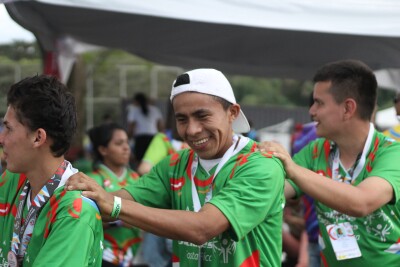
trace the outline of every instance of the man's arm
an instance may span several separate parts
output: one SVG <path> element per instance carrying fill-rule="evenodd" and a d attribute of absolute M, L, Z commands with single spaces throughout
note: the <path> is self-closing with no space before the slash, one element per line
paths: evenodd
<path fill-rule="evenodd" d="M 379 177 L 369 177 L 356 186 L 338 182 L 327 178 L 300 166 L 294 166 L 295 170 L 290 176 L 294 183 L 295 183 L 306 193 L 315 199 L 337 211 L 356 217 L 362 217 L 371 213 L 391 201 L 393 197 L 393 189 L 390 183 L 384 179 Z"/>
<path fill-rule="evenodd" d="M 378 177 L 369 177 L 356 186 L 345 184 L 329 179 L 296 164 L 291 158 L 288 152 L 279 144 L 272 142 L 265 142 L 261 149 L 272 152 L 278 158 L 283 162 L 287 175 L 301 190 L 320 202 L 333 209 L 348 215 L 358 217 L 365 216 L 391 201 L 394 195 L 392 186 L 389 182 L 382 178 Z M 285 196 L 291 195 L 292 187 L 287 187 L 288 183 L 285 183 Z"/>
<path fill-rule="evenodd" d="M 205 204 L 199 212 L 176 210 L 162 209 L 147 207 L 138 203 L 133 201 L 123 200 L 121 212 L 119 218 L 137 227 L 149 232 L 172 239 L 187 241 L 199 245 L 203 244 L 214 237 L 227 230 L 230 226 L 229 222 L 220 210 L 211 204 Z"/>
<path fill-rule="evenodd" d="M 284 190 L 285 199 L 291 199 L 295 197 L 296 195 L 296 193 L 292 185 L 287 181 L 285 181 L 285 185 Z"/>
<path fill-rule="evenodd" d="M 69 178 L 66 185 L 67 190 L 83 190 L 82 195 L 95 200 L 100 209 L 105 220 L 109 220 L 114 202 L 114 196 L 118 196 L 122 198 L 122 206 L 119 218 L 125 222 L 149 232 L 172 239 L 187 241 L 199 245 L 203 244 L 207 241 L 225 231 L 230 227 L 229 221 L 220 210 L 211 204 L 205 204 L 199 212 L 162 209 L 147 207 L 136 202 L 126 190 L 119 190 L 112 193 L 108 193 L 92 179 L 82 173 L 78 173 Z"/>

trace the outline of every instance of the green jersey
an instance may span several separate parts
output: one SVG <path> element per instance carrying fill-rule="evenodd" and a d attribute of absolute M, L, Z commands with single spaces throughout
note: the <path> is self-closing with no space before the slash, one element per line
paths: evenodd
<path fill-rule="evenodd" d="M 173 148 L 171 143 L 167 136 L 163 133 L 157 133 L 153 138 L 146 151 L 141 161 L 145 161 L 150 163 L 154 166 L 155 165 L 164 158 L 168 155 L 175 153 L 175 149 Z"/>
<path fill-rule="evenodd" d="M 50 266 L 101 266 L 103 232 L 101 218 L 99 211 L 95 203 L 91 200 L 82 196 L 79 191 L 68 191 L 64 190 L 64 186 L 60 184 L 48 201 L 42 208 L 37 216 L 30 241 L 26 250 L 23 262 L 24 267 L 34 266 L 37 267 L 41 266 L 45 267 Z M 7 255 L 11 248 L 11 242 L 13 235 L 13 230 L 14 222 L 21 193 L 26 181 L 26 176 L 22 174 L 15 174 L 5 171 L 0 179 L 0 266 L 8 266 Z M 26 205 L 23 214 L 25 219 L 28 212 Z"/>
<path fill-rule="evenodd" d="M 104 229 L 104 245 L 103 260 L 107 261 L 119 266 L 129 266 L 138 248 L 141 241 L 140 233 L 139 229 L 130 227 L 128 228 L 118 224 L 110 224 L 110 226 Z M 129 185 L 133 185 L 139 177 L 137 173 L 130 169 L 126 168 L 124 174 L 119 177 L 116 176 L 109 168 L 102 164 L 100 164 L 97 170 L 87 175 L 94 179 L 108 192 L 112 192 Z"/>
<path fill-rule="evenodd" d="M 389 203 L 383 206 L 367 216 L 358 218 L 339 213 L 324 205 L 317 201 L 315 202 L 317 210 L 320 232 L 322 236 L 321 244 L 322 250 L 322 261 L 324 266 L 335 267 L 369 267 L 384 266 L 390 267 L 399 266 L 400 260 L 400 153 L 400 144 L 378 132 L 376 130 L 373 135 L 371 144 L 366 156 L 366 161 L 363 169 L 351 184 L 356 186 L 361 182 L 369 177 L 377 176 L 386 180 L 392 185 L 394 194 L 394 199 Z M 294 161 L 298 164 L 331 179 L 332 175 L 332 168 L 333 156 L 336 152 L 336 146 L 327 139 L 321 138 L 311 143 L 294 156 Z M 350 223 L 354 234 L 361 252 L 361 257 L 337 261 L 327 230 L 327 226 L 346 222 Z M 340 164 L 338 177 L 345 180 L 346 174 Z M 303 192 L 291 181 L 289 180 L 299 195 Z"/>
<path fill-rule="evenodd" d="M 201 205 L 204 205 L 206 195 L 212 184 L 212 197 L 209 202 L 220 210 L 230 222 L 231 228 L 200 246 L 184 241 L 174 240 L 173 249 L 173 266 L 280 266 L 282 249 L 282 214 L 284 203 L 283 189 L 285 172 L 279 160 L 261 152 L 256 152 L 257 143 L 246 138 L 249 142 L 238 153 L 230 157 L 218 173 L 213 183 L 211 178 L 216 170 L 216 165 L 208 172 L 199 164 L 192 181 L 190 172 L 196 154 L 191 150 L 182 150 L 166 158 L 154 167 L 149 174 L 141 177 L 137 185 L 124 188 L 133 196 L 136 201 L 147 206 L 169 209 L 194 211 L 194 200 L 192 194 L 192 184 L 194 182 Z"/>
<path fill-rule="evenodd" d="M 173 139 L 169 139 L 167 135 L 163 133 L 157 133 L 153 138 L 149 146 L 146 150 L 145 154 L 142 160 L 149 163 L 153 166 L 160 162 L 163 158 L 187 147 L 184 142 Z"/>

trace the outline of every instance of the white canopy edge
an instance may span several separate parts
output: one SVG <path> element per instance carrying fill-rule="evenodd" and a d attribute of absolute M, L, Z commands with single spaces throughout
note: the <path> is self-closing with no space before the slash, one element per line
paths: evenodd
<path fill-rule="evenodd" d="M 378 36 L 400 37 L 400 1 L 396 0 L 339 0 L 331 1 L 309 0 L 272 0 L 268 1 L 252 0 L 243 1 L 237 0 L 184 0 L 149 0 L 143 1 L 121 0 L 35 0 L 42 3 L 111 11 L 185 20 L 203 22 L 277 29 L 296 30 L 318 32 Z"/>
<path fill-rule="evenodd" d="M 376 77 L 378 82 L 378 86 L 383 89 L 393 90 L 397 92 L 400 92 L 400 69 L 383 69 L 385 70 L 380 70 L 374 71 Z"/>
<path fill-rule="evenodd" d="M 400 68 L 400 0 L 344 0 L 328 1 L 306 0 L 272 0 L 268 1 L 254 0 L 239 1 L 229 0 L 212 1 L 208 0 L 154 0 L 140 1 L 118 0 L 32 0 L 28 1 L 16 0 L 3 0 L 11 17 L 21 25 L 35 34 L 44 51 L 54 51 L 69 58 L 65 68 L 69 69 L 72 63 L 70 58 L 79 53 L 78 43 L 123 49 L 154 62 L 186 68 L 209 66 L 231 73 L 269 77 L 280 77 L 302 79 L 310 79 L 317 68 L 323 64 L 336 60 L 350 58 L 360 59 L 368 64 L 374 70 Z M 380 85 L 397 90 L 396 82 L 393 75 L 384 74 Z M 72 40 L 68 45 L 64 40 Z M 387 82 L 389 76 L 393 81 Z"/>

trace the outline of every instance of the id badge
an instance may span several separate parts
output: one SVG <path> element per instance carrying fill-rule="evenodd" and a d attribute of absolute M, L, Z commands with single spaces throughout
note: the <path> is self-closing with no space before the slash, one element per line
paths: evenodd
<path fill-rule="evenodd" d="M 361 252 L 359 248 L 358 244 L 353 232 L 351 224 L 348 222 L 343 223 L 327 225 L 327 232 L 334 251 L 336 256 L 337 260 L 344 260 L 349 259 L 356 258 L 361 256 Z"/>

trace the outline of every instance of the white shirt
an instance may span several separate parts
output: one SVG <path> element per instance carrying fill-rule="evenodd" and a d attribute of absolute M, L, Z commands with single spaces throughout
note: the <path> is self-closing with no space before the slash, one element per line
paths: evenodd
<path fill-rule="evenodd" d="M 160 110 L 156 106 L 150 105 L 147 107 L 149 108 L 147 116 L 143 114 L 141 108 L 137 106 L 133 106 L 128 107 L 128 112 L 127 119 L 128 123 L 135 122 L 135 129 L 134 136 L 146 134 L 153 135 L 158 132 L 157 123 L 162 117 Z"/>

